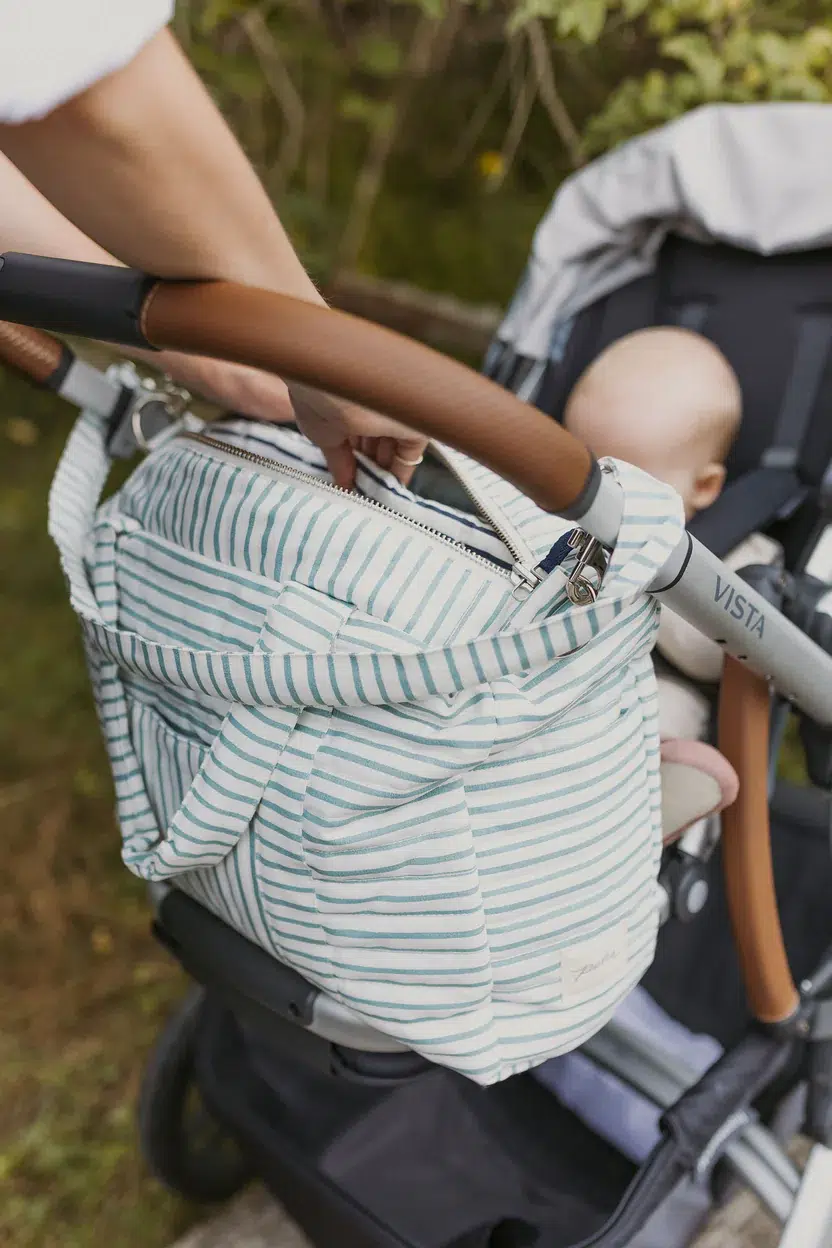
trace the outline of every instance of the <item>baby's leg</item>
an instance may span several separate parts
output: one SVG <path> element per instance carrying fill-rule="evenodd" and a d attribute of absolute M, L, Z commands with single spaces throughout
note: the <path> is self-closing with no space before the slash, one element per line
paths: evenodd
<path fill-rule="evenodd" d="M 659 710 L 659 732 L 661 741 L 672 739 L 703 740 L 707 738 L 710 719 L 710 706 L 707 697 L 689 682 L 675 676 L 662 672 L 657 674 Z"/>
<path fill-rule="evenodd" d="M 675 839 L 681 832 L 697 826 L 704 816 L 723 808 L 735 799 L 737 788 L 736 774 L 720 753 L 704 743 L 710 720 L 710 707 L 707 698 L 689 682 L 661 671 L 657 676 L 659 703 L 659 723 L 662 746 L 662 818 L 665 840 Z"/>

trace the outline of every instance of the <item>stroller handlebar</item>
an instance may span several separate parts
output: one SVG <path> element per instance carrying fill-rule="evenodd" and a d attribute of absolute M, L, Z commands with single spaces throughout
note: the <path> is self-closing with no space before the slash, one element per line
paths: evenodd
<path fill-rule="evenodd" d="M 0 361 L 19 372 L 34 382 L 57 392 L 74 359 L 72 351 L 50 335 L 24 325 L 20 325 L 3 320 L 0 324 Z"/>
<path fill-rule="evenodd" d="M 621 509 L 620 491 L 582 444 L 559 424 L 482 375 L 425 346 L 364 320 L 273 292 L 217 281 L 160 281 L 134 270 L 10 253 L 0 258 L 0 317 L 55 332 L 93 337 L 131 346 L 178 349 L 258 367 L 390 415 L 427 436 L 456 447 L 509 480 L 543 508 L 577 522 L 603 544 L 614 546 Z M 832 659 L 699 544 L 685 537 L 652 589 L 689 620 L 764 675 L 818 723 L 832 725 Z M 9 327 L 5 358 L 42 382 L 50 360 L 61 348 L 42 335 Z"/>
<path fill-rule="evenodd" d="M 593 501 L 602 474 L 587 449 L 561 427 L 480 374 L 412 340 L 352 316 L 269 291 L 214 281 L 161 281 L 134 270 L 9 253 L 0 258 L 0 317 L 57 333 L 90 337 L 130 346 L 173 349 L 230 360 L 266 370 L 386 414 L 421 433 L 463 451 L 505 477 L 545 509 L 578 521 Z"/>

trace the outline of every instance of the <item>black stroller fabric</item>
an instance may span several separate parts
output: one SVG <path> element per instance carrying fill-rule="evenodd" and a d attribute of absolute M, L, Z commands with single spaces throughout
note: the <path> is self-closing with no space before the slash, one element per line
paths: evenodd
<path fill-rule="evenodd" d="M 702 1222 L 710 1204 L 709 1187 L 686 1177 L 698 1156 L 727 1117 L 753 1100 L 785 1063 L 789 1042 L 751 1033 L 666 1114 L 668 1136 L 639 1172 L 524 1074 L 484 1089 L 446 1070 L 434 1069 L 394 1088 L 380 1089 L 338 1081 L 271 1048 L 256 1029 L 243 1031 L 230 1011 L 208 1007 L 200 1033 L 199 1079 L 206 1101 L 257 1158 L 258 1171 L 322 1246 L 335 1241 L 359 1248 L 641 1248 L 681 1248 Z M 352 1210 L 350 1238 L 345 1236 L 337 1205 Z"/>
<path fill-rule="evenodd" d="M 391 1090 L 358 1087 L 290 1059 L 267 1044 L 256 1030 L 243 1033 L 231 1014 L 213 1010 L 202 1032 L 199 1081 L 209 1105 L 251 1149 L 266 1182 L 321 1246 L 337 1242 L 340 1248 L 527 1248 L 566 1248 L 592 1238 L 605 1224 L 633 1180 L 636 1168 L 540 1089 L 530 1076 L 522 1075 L 484 1089 L 439 1068 Z M 632 1241 L 632 1248 L 672 1248 L 701 1223 L 710 1202 L 706 1191 L 684 1186 L 668 1217 L 664 1213 Z"/>
<path fill-rule="evenodd" d="M 437 1228 L 449 1243 L 474 1243 L 474 1236 L 497 1245 L 500 1236 L 519 1246 L 536 1242 L 535 1227 L 550 1222 L 556 1208 L 554 1231 L 567 1244 L 598 1228 L 603 1220 L 598 1207 L 605 1186 L 614 1205 L 615 1181 L 629 1178 L 617 1157 L 606 1157 L 601 1167 L 595 1140 L 575 1122 L 564 1122 L 556 1109 L 550 1120 L 540 1113 L 538 1098 L 523 1080 L 511 1085 L 501 1098 L 467 1096 L 465 1088 L 437 1071 L 391 1093 L 332 1144 L 322 1157 L 322 1170 L 354 1198 L 391 1225 L 407 1226 L 408 1238 L 421 1247 L 436 1244 Z M 562 1137 L 567 1131 L 572 1147 L 556 1171 L 550 1151 L 552 1128 Z M 383 1165 L 384 1184 L 377 1182 Z M 515 1114 L 506 1112 L 509 1101 Z"/>
<path fill-rule="evenodd" d="M 656 958 L 643 984 L 664 1009 L 692 1031 L 711 1034 L 725 1046 L 737 1043 L 750 1021 L 731 933 L 719 852 L 709 864 L 711 894 L 701 920 L 688 925 L 670 924 L 661 932 Z M 829 899 L 832 895 L 832 861 L 829 844 L 829 801 L 824 793 L 783 786 L 775 794 L 772 807 L 772 852 L 781 920 L 793 976 L 798 983 L 815 969 L 832 941 Z"/>
<path fill-rule="evenodd" d="M 529 398 L 546 413 L 561 421 L 567 397 L 583 371 L 602 350 L 626 334 L 649 326 L 676 325 L 699 331 L 718 345 L 738 375 L 743 394 L 744 420 L 728 461 L 728 488 L 712 509 L 698 517 L 691 530 L 716 554 L 725 555 L 754 530 L 770 530 L 779 523 L 789 567 L 798 566 L 816 518 L 818 492 L 832 455 L 832 273 L 832 248 L 765 257 L 722 244 L 701 244 L 671 234 L 661 249 L 655 270 L 594 303 L 577 316 L 559 353 L 549 360 Z M 486 372 L 509 389 L 520 389 L 532 363 L 495 344 L 488 357 Z"/>

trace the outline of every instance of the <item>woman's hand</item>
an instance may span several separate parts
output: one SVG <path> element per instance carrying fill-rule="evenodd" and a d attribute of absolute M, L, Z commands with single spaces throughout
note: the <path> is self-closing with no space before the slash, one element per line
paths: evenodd
<path fill-rule="evenodd" d="M 173 380 L 221 407 L 255 419 L 276 423 L 296 422 L 303 432 L 322 449 L 335 482 L 343 488 L 353 488 L 357 463 L 354 452 L 361 452 L 397 477 L 404 484 L 408 484 L 427 444 L 427 440 L 389 418 L 305 386 L 285 383 L 271 374 L 246 366 L 174 352 L 161 352 L 146 356 L 149 362 L 164 370 Z"/>
<path fill-rule="evenodd" d="M 303 432 L 323 450 L 334 481 L 343 488 L 351 489 L 354 485 L 357 463 L 354 452 L 360 450 L 392 473 L 404 484 L 408 484 L 427 446 L 427 439 L 395 421 L 357 405 L 348 403 L 308 387 L 290 383 L 289 390 L 296 420 Z"/>

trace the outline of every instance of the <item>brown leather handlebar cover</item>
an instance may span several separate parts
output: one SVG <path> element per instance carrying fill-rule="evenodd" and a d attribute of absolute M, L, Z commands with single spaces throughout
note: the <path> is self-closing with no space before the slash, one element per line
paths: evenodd
<path fill-rule="evenodd" d="M 0 361 L 20 372 L 40 385 L 48 384 L 62 368 L 66 349 L 60 341 L 39 330 L 5 321 L 0 321 Z"/>
<path fill-rule="evenodd" d="M 460 449 L 512 482 L 544 509 L 566 515 L 590 491 L 598 469 L 587 449 L 555 422 L 474 371 L 418 343 L 355 317 L 274 293 L 221 282 L 159 282 L 146 298 L 140 324 L 149 344 L 224 358 L 259 367 L 389 415 L 416 431 Z"/>

